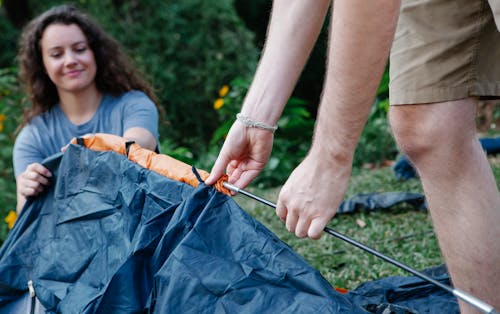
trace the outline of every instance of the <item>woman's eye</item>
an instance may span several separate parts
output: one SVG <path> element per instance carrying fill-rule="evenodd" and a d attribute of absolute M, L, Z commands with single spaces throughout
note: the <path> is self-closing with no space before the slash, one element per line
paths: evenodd
<path fill-rule="evenodd" d="M 61 57 L 63 55 L 60 53 L 53 53 L 50 55 L 51 57 L 56 59 Z"/>
<path fill-rule="evenodd" d="M 74 50 L 78 53 L 82 53 L 86 51 L 87 49 L 87 47 L 78 47 Z"/>

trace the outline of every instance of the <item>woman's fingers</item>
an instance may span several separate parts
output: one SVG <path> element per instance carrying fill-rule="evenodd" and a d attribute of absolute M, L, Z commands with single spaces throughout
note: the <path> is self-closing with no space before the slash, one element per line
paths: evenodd
<path fill-rule="evenodd" d="M 45 186 L 49 185 L 52 174 L 47 168 L 38 163 L 33 163 L 28 166 L 25 172 L 22 173 L 18 178 L 19 192 L 24 196 L 35 196 L 44 190 Z"/>

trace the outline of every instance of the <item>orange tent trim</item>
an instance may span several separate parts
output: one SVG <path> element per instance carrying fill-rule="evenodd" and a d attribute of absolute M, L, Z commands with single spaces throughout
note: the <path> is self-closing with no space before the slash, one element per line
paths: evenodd
<path fill-rule="evenodd" d="M 81 144 L 90 149 L 97 151 L 113 151 L 128 157 L 127 158 L 145 168 L 149 169 L 169 178 L 177 181 L 186 183 L 194 187 L 199 186 L 199 180 L 194 173 L 191 166 L 183 162 L 164 154 L 159 154 L 139 146 L 139 145 L 119 136 L 101 133 L 97 133 L 92 135 L 87 135 L 80 138 L 73 138 L 70 144 Z M 227 195 L 231 195 L 230 191 L 223 186 L 223 182 L 227 181 L 227 174 L 217 181 L 214 186 L 218 191 Z M 196 169 L 203 182 L 210 174 L 203 170 Z"/>

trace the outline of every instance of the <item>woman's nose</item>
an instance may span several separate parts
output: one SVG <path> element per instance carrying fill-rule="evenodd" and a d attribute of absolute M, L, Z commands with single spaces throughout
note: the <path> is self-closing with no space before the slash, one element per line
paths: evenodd
<path fill-rule="evenodd" d="M 76 56 L 70 51 L 65 53 L 65 57 L 64 62 L 67 67 L 73 66 L 77 63 L 76 58 Z"/>

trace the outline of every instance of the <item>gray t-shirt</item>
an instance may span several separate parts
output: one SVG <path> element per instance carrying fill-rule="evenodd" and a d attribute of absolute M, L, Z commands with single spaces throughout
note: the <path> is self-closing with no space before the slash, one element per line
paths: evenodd
<path fill-rule="evenodd" d="M 24 171 L 29 164 L 42 161 L 53 154 L 60 152 L 61 148 L 69 143 L 72 138 L 91 133 L 107 133 L 122 136 L 125 131 L 133 127 L 140 127 L 146 129 L 154 136 L 158 144 L 158 111 L 151 99 L 141 91 L 131 91 L 116 97 L 105 94 L 94 116 L 84 124 L 76 125 L 70 121 L 58 105 L 55 106 L 48 111 L 35 117 L 22 129 L 15 142 L 13 154 L 14 173 L 16 177 Z"/>

